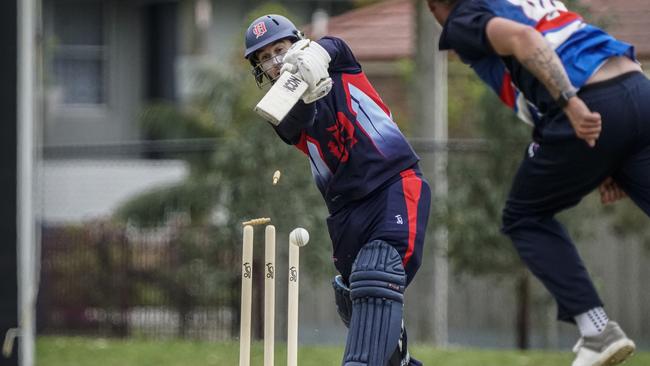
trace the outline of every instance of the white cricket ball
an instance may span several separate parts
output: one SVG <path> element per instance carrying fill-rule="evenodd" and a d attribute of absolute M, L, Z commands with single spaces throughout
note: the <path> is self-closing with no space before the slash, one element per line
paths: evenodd
<path fill-rule="evenodd" d="M 309 234 L 307 230 L 303 228 L 297 228 L 292 231 L 291 231 L 289 239 L 290 243 L 299 247 L 301 247 L 307 244 L 309 240 Z"/>

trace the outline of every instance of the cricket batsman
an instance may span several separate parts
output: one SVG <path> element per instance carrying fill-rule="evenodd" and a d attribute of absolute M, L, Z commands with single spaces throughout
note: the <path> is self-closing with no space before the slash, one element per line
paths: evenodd
<path fill-rule="evenodd" d="M 271 84 L 284 72 L 289 72 L 309 85 L 302 97 L 279 123 L 271 126 L 283 141 L 296 147 L 309 158 L 313 177 L 329 210 L 327 224 L 333 247 L 333 262 L 340 275 L 333 280 L 336 308 L 349 331 L 342 362 L 343 366 L 414 366 L 422 364 L 409 355 L 403 317 L 405 289 L 413 279 L 421 263 L 424 240 L 430 205 L 430 189 L 418 166 L 419 159 L 394 121 L 390 111 L 366 77 L 351 50 L 342 39 L 326 37 L 315 41 L 305 38 L 292 22 L 281 15 L 263 15 L 251 23 L 245 35 L 245 57 L 252 65 L 254 77 L 258 85 Z"/>
<path fill-rule="evenodd" d="M 555 218 L 556 214 L 579 203 L 585 195 L 599 187 L 602 200 L 606 203 L 627 195 L 645 214 L 650 215 L 650 83 L 635 58 L 634 47 L 590 24 L 558 0 L 428 0 L 430 10 L 443 28 L 439 43 L 441 49 L 454 50 L 499 96 L 503 102 L 533 126 L 532 141 L 524 153 L 503 211 L 503 232 L 510 237 L 523 261 L 550 292 L 557 302 L 559 320 L 576 324 L 581 336 L 574 349 L 576 356 L 572 366 L 614 366 L 624 361 L 635 351 L 635 345 L 616 322 L 610 319 L 574 244 L 562 224 Z"/>

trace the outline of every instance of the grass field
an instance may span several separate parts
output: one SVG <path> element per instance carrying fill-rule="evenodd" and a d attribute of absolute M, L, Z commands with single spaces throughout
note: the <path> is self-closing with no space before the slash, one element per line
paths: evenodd
<path fill-rule="evenodd" d="M 210 366 L 238 366 L 238 344 L 181 341 L 115 340 L 64 337 L 39 337 L 37 341 L 37 365 L 42 366 Z M 567 352 L 547 352 L 533 351 L 529 352 L 465 349 L 438 350 L 433 348 L 420 346 L 414 348 L 412 353 L 427 366 L 570 366 L 573 354 Z M 299 366 L 339 366 L 342 349 L 337 347 L 309 347 L 300 347 Z M 625 366 L 650 366 L 650 353 L 641 353 L 634 356 Z M 261 344 L 254 344 L 251 365 L 256 366 L 263 364 Z M 278 345 L 275 356 L 276 365 L 286 365 L 286 349 Z"/>

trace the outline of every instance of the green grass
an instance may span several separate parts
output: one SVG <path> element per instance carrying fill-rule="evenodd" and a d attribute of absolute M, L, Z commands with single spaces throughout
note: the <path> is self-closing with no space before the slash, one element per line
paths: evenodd
<path fill-rule="evenodd" d="M 127 340 L 114 340 L 68 337 L 39 337 L 37 341 L 37 366 L 223 366 L 238 366 L 238 344 L 182 341 L 157 341 L 133 339 Z M 430 347 L 417 346 L 412 351 L 427 366 L 569 366 L 573 355 L 568 352 L 549 352 L 533 351 L 529 352 L 465 349 L 438 350 Z M 299 366 L 339 366 L 342 348 L 336 347 L 311 346 L 299 348 Z M 641 353 L 634 356 L 625 366 L 643 366 L 650 365 L 650 353 Z M 263 365 L 262 345 L 256 342 L 253 346 L 251 366 Z M 279 344 L 276 348 L 275 365 L 286 365 L 286 349 Z"/>

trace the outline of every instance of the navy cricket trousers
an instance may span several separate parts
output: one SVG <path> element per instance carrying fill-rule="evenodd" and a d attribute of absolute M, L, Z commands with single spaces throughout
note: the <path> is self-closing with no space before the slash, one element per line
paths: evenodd
<path fill-rule="evenodd" d="M 333 246 L 333 257 L 334 265 L 347 284 L 350 275 L 352 266 L 361 248 L 366 244 L 375 240 L 382 240 L 395 248 L 400 255 L 405 269 L 408 285 L 421 265 L 423 246 L 429 213 L 431 196 L 429 186 L 416 165 L 410 169 L 405 170 L 391 182 L 360 200 L 350 203 L 326 219 Z"/>
<path fill-rule="evenodd" d="M 513 182 L 503 213 L 503 232 L 511 238 L 522 259 L 533 273 L 539 278 L 558 303 L 558 319 L 573 322 L 573 317 L 595 307 L 603 305 L 572 241 L 563 227 L 553 216 L 560 211 L 575 205 L 609 176 L 613 177 L 629 196 L 646 214 L 650 216 L 650 81 L 641 73 L 636 72 L 622 75 L 613 79 L 583 87 L 579 95 L 592 110 L 602 114 L 602 131 L 595 148 L 591 148 L 582 140 L 576 138 L 570 123 L 563 113 L 559 113 L 537 132 L 538 140 L 529 146 Z"/>

